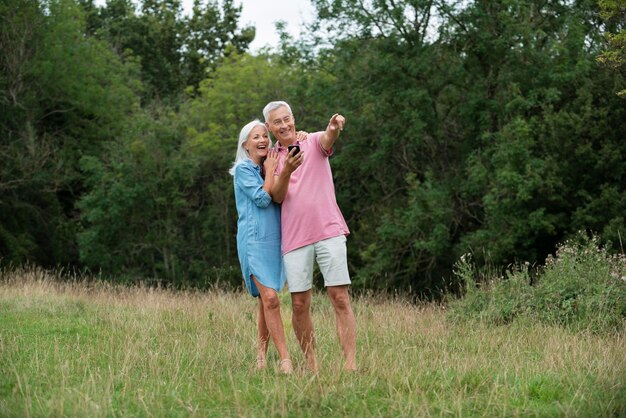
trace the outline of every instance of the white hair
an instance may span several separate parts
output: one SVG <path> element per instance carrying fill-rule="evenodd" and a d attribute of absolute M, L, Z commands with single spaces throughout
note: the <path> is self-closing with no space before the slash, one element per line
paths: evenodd
<path fill-rule="evenodd" d="M 274 101 L 269 103 L 264 107 L 263 112 L 263 117 L 264 115 L 265 122 L 270 123 L 269 118 L 269 113 L 274 110 L 280 107 L 286 107 L 291 115 L 293 116 L 293 113 L 288 103 L 284 101 Z"/>
<path fill-rule="evenodd" d="M 257 119 L 251 122 L 250 122 L 243 127 L 240 132 L 239 137 L 235 160 L 232 166 L 229 171 L 230 174 L 234 176 L 236 166 L 247 160 L 250 160 L 249 152 L 246 150 L 245 145 L 251 132 L 255 127 L 260 126 L 264 128 L 269 138 L 269 132 L 265 124 Z M 272 147 L 272 143 L 270 138 L 269 147 Z"/>

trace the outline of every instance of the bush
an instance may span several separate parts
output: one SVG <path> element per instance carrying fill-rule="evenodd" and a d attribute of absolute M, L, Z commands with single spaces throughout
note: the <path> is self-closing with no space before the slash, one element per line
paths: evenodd
<path fill-rule="evenodd" d="M 503 276 L 477 280 L 478 275 L 469 255 L 463 256 L 455 265 L 455 274 L 465 285 L 465 296 L 450 302 L 450 316 L 453 320 L 476 319 L 494 324 L 505 324 L 518 319 L 523 319 L 561 325 L 577 330 L 587 330 L 601 333 L 622 330 L 626 324 L 626 258 L 624 254 L 611 254 L 608 248 L 600 245 L 596 236 L 589 237 L 582 233 L 558 246 L 555 257 L 549 256 L 544 266 L 531 270 L 527 263 L 509 268 Z"/>

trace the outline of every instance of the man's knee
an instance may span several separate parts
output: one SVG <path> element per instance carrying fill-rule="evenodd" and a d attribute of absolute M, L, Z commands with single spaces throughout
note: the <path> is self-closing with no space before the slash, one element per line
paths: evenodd
<path fill-rule="evenodd" d="M 307 295 L 298 293 L 292 293 L 292 311 L 295 316 L 301 316 L 305 315 L 309 313 L 310 305 L 310 299 Z"/>
<path fill-rule="evenodd" d="M 328 292 L 334 307 L 337 311 L 346 311 L 350 309 L 350 299 L 347 286 L 341 286 L 334 288 L 328 288 Z"/>

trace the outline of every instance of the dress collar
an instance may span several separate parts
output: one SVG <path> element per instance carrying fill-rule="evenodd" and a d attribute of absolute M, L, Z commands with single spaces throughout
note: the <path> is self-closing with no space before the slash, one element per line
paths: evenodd
<path fill-rule="evenodd" d="M 251 166 L 258 171 L 260 171 L 260 165 L 258 165 L 252 160 L 248 158 L 246 162 Z"/>

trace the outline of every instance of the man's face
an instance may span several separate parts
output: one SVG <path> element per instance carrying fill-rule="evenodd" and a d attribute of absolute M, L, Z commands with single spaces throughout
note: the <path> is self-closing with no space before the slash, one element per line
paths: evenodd
<path fill-rule="evenodd" d="M 266 125 L 275 138 L 284 146 L 292 144 L 295 140 L 295 122 L 293 117 L 285 106 L 282 106 L 269 112 L 269 120 Z"/>

